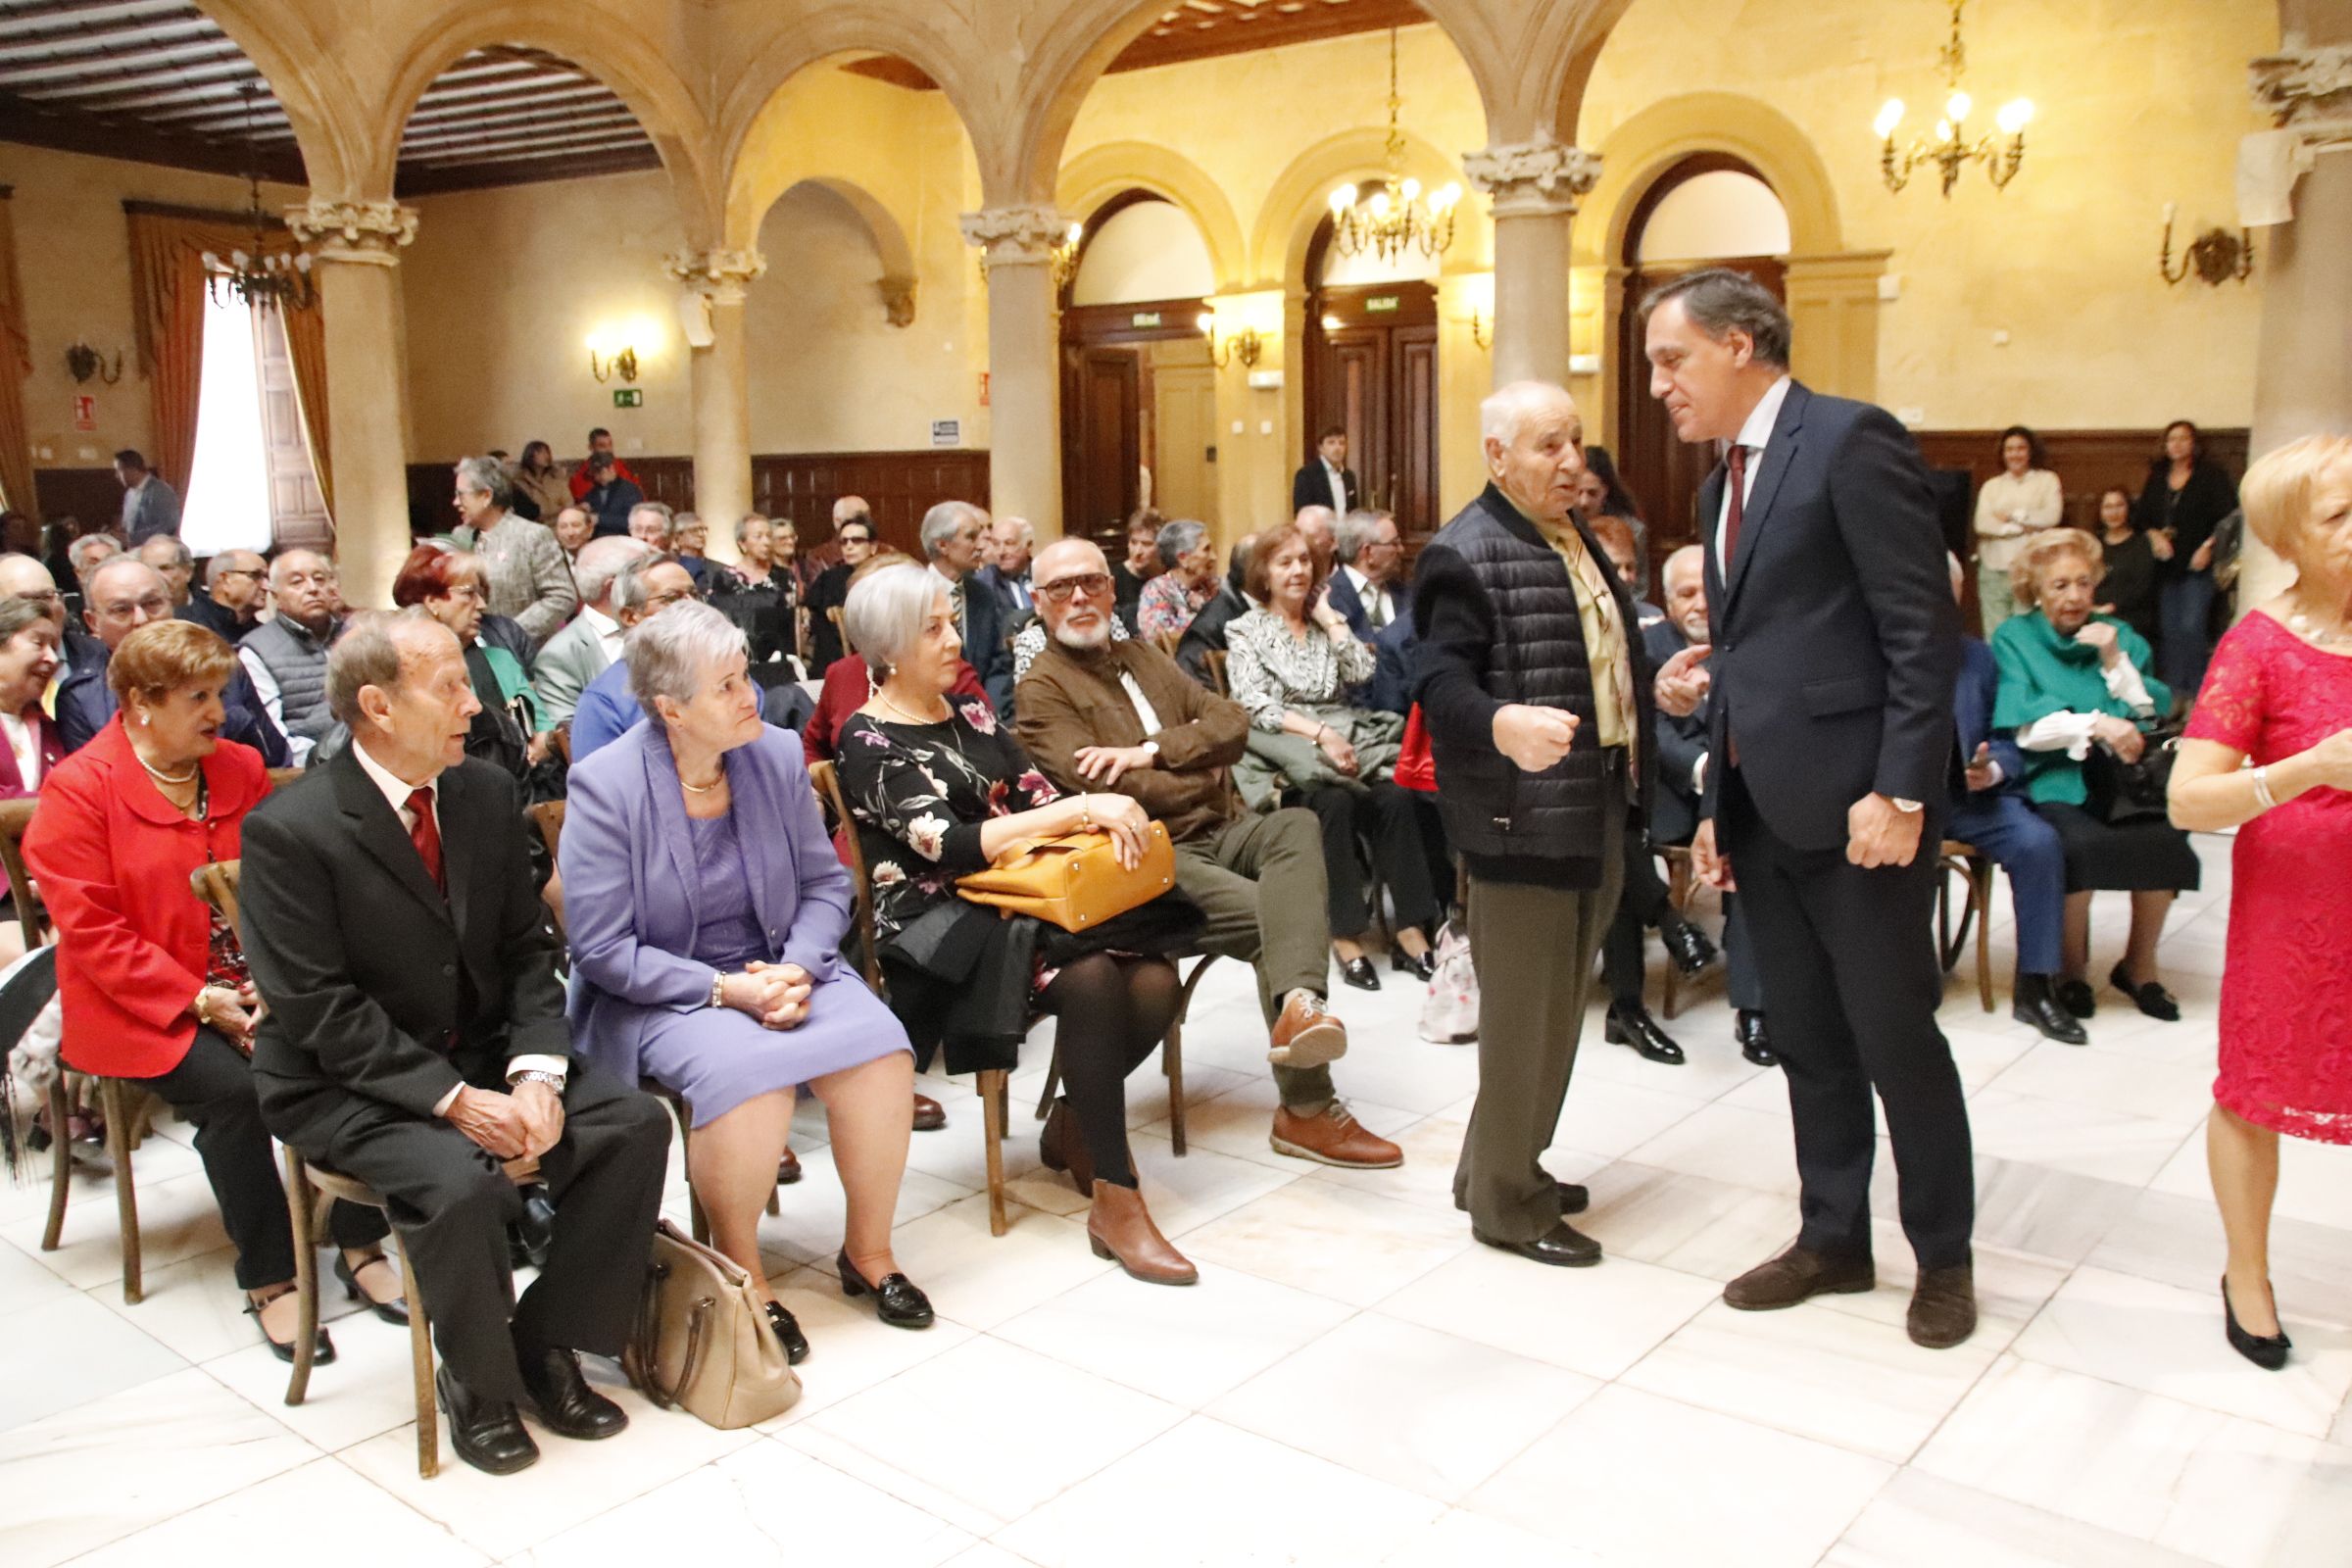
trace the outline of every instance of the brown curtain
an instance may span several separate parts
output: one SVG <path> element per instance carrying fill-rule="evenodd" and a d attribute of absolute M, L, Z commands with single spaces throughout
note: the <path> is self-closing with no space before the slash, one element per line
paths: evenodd
<path fill-rule="evenodd" d="M 139 363 L 151 385 L 155 450 L 146 454 L 153 468 L 184 493 L 196 443 L 207 278 L 202 259 L 207 250 L 221 255 L 256 247 L 253 229 L 234 216 L 191 212 L 125 202 L 131 253 L 134 318 Z M 323 328 L 315 310 L 286 313 L 288 341 L 315 463 L 325 486 Z M 264 254 L 295 252 L 299 247 L 281 224 L 265 229 L 260 242 Z"/>
<path fill-rule="evenodd" d="M 331 475 L 326 382 L 323 308 L 316 305 L 312 310 L 281 312 L 299 405 L 315 472 L 329 519 L 333 516 L 334 496 Z"/>
<path fill-rule="evenodd" d="M 31 369 L 28 336 L 14 238 L 12 189 L 0 184 L 0 509 L 18 511 L 39 520 L 31 452 L 24 397 L 24 384 Z"/>

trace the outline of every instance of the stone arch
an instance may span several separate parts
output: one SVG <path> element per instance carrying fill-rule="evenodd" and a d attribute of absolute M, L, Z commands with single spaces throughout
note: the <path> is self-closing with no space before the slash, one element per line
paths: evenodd
<path fill-rule="evenodd" d="M 912 323 L 916 308 L 917 264 L 904 224 L 885 203 L 854 180 L 830 176 L 810 176 L 788 186 L 778 199 L 805 184 L 820 188 L 839 198 L 856 213 L 869 233 L 884 270 L 878 286 L 891 325 L 903 327 Z M 752 237 L 755 242 L 759 233 L 756 227 Z"/>
<path fill-rule="evenodd" d="M 925 7 L 886 21 L 830 12 L 799 21 L 759 51 L 724 92 L 717 109 L 715 144 L 726 182 L 728 232 L 738 234 L 746 206 L 757 201 L 757 192 L 745 190 L 746 155 L 756 140 L 778 134 L 778 120 L 790 116 L 791 89 L 808 71 L 835 56 L 856 53 L 890 55 L 915 67 L 935 81 L 961 122 L 967 141 L 977 141 L 970 90 L 956 66 L 966 49 L 930 23 L 929 14 L 947 8 Z M 751 216 L 754 232 L 767 207 L 790 185 L 776 186 Z"/>
<path fill-rule="evenodd" d="M 196 0 L 197 9 L 219 25 L 260 71 L 289 120 L 305 168 L 307 184 L 316 193 L 329 197 L 350 195 L 366 162 L 370 127 L 353 107 L 364 101 L 332 51 L 318 38 L 306 15 L 294 8 L 269 4 L 267 0 Z"/>
<path fill-rule="evenodd" d="M 683 79 L 666 63 L 668 56 L 659 42 L 610 14 L 551 0 L 501 0 L 457 9 L 416 40 L 392 74 L 370 144 L 365 177 L 368 191 L 389 194 L 393 188 L 400 144 L 408 120 L 427 87 L 451 64 L 475 48 L 504 44 L 546 49 L 589 73 L 622 99 L 655 145 L 677 199 L 687 247 L 695 250 L 712 244 L 719 234 L 722 193 L 710 118 Z"/>
<path fill-rule="evenodd" d="M 1106 203 L 1129 189 L 1142 189 L 1163 197 L 1188 215 L 1201 235 L 1213 264 L 1220 293 L 1246 287 L 1253 274 L 1239 220 L 1221 188 L 1196 164 L 1169 149 L 1139 141 L 1123 141 L 1096 146 L 1061 166 L 1054 204 L 1071 218 L 1086 221 Z"/>
<path fill-rule="evenodd" d="M 1841 222 L 1830 174 L 1813 142 L 1791 121 L 1761 101 L 1739 94 L 1708 92 L 1678 96 L 1650 105 L 1613 129 L 1599 147 L 1603 174 L 1584 204 L 1575 234 L 1573 262 L 1581 266 L 1613 266 L 1624 252 L 1628 226 L 1642 196 L 1654 182 L 1692 153 L 1729 152 L 1753 167 L 1780 199 L 1788 215 L 1792 256 L 1829 256 L 1844 250 Z"/>
<path fill-rule="evenodd" d="M 1273 183 L 1258 211 L 1251 247 L 1256 288 L 1302 287 L 1305 262 L 1317 220 L 1328 209 L 1329 192 L 1342 181 L 1377 176 L 1386 165 L 1386 130 L 1369 125 L 1338 133 L 1301 152 Z M 1403 172 L 1432 190 L 1449 181 L 1464 183 L 1462 227 L 1445 268 L 1448 271 L 1484 270 L 1489 265 L 1486 220 L 1459 168 L 1425 139 L 1407 131 Z"/>

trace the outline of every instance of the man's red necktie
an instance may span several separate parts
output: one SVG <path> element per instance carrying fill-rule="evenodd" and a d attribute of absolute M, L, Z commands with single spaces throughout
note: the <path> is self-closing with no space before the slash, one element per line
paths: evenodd
<path fill-rule="evenodd" d="M 1729 450 L 1728 506 L 1725 515 L 1721 568 L 1727 584 L 1743 517 L 1744 471 L 1746 464 L 1747 448 L 1736 442 Z"/>
<path fill-rule="evenodd" d="M 448 891 L 444 873 L 442 841 L 435 821 L 433 790 L 419 786 L 408 799 L 407 806 L 415 820 L 409 834 L 429 877 L 444 894 Z"/>

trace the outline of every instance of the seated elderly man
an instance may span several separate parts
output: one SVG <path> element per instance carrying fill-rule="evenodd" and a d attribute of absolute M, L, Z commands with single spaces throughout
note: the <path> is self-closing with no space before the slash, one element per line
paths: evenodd
<path fill-rule="evenodd" d="M 610 535 L 589 540 L 581 548 L 572 569 L 581 600 L 581 612 L 547 641 L 533 667 L 532 681 L 551 724 L 560 726 L 572 720 L 586 686 L 619 659 L 624 632 L 612 598 L 620 571 L 633 561 L 655 553 L 636 538 Z"/>
<path fill-rule="evenodd" d="M 638 540 L 642 553 L 621 564 L 610 588 L 614 617 L 623 632 L 671 605 L 694 599 L 693 580 L 675 558 L 647 548 Z M 570 755 L 574 765 L 617 738 L 645 715 L 629 686 L 625 664 L 616 660 L 591 679 L 579 694 L 571 720 Z"/>
<path fill-rule="evenodd" d="M 337 567 L 329 557 L 304 548 L 282 552 L 270 564 L 269 581 L 277 613 L 250 630 L 238 645 L 240 659 L 270 720 L 286 735 L 294 765 L 305 765 L 311 751 L 335 724 L 323 696 L 327 650 L 339 632 L 342 602 Z"/>
<path fill-rule="evenodd" d="M 175 612 L 176 617 L 204 625 L 234 646 L 257 625 L 264 603 L 269 567 L 263 557 L 249 550 L 227 549 L 212 557 L 204 573 L 204 587 Z"/>
<path fill-rule="evenodd" d="M 1335 1095 L 1328 1064 L 1347 1050 L 1346 1026 L 1325 1010 L 1330 953 L 1321 829 L 1313 812 L 1294 808 L 1257 815 L 1244 809 L 1226 782 L 1226 769 L 1244 754 L 1250 719 L 1239 705 L 1206 692 L 1147 641 L 1113 639 L 1114 583 L 1106 558 L 1091 541 L 1064 538 L 1038 554 L 1034 571 L 1038 608 L 1053 640 L 1032 664 L 1020 688 L 1017 734 L 1039 767 L 1064 792 L 1105 791 L 1131 796 L 1166 827 L 1176 849 L 1179 885 L 1206 914 L 1203 950 L 1255 964 L 1280 1101 L 1269 1139 L 1275 1152 L 1337 1166 L 1379 1169 L 1400 1164 L 1401 1151 L 1359 1124 Z"/>
<path fill-rule="evenodd" d="M 111 655 L 133 630 L 147 622 L 172 618 L 166 578 L 136 555 L 119 555 L 106 561 L 88 579 L 83 619 L 94 638 L 78 638 L 73 646 L 72 667 L 56 691 L 55 713 L 62 744 L 68 752 L 77 751 L 101 731 L 118 710 L 119 699 L 106 675 Z M 291 765 L 289 742 L 269 717 L 248 674 L 241 668 L 230 677 L 221 695 L 224 714 L 220 736 L 253 747 L 271 767 Z"/>
<path fill-rule="evenodd" d="M 978 674 L 989 701 L 1000 715 L 1012 713 L 1014 699 L 1014 674 L 1004 601 L 978 580 L 982 533 L 992 525 L 984 511 L 965 502 L 950 501 L 937 504 L 926 513 L 919 530 L 920 546 L 942 587 L 947 592 L 966 660 Z"/>
<path fill-rule="evenodd" d="M 458 1455 L 486 1473 L 511 1474 L 538 1458 L 515 1408 L 526 1400 L 549 1431 L 579 1440 L 613 1436 L 627 1416 L 583 1380 L 577 1354 L 619 1355 L 638 1312 L 666 1168 L 668 1118 L 659 1101 L 572 1059 L 558 942 L 546 925 L 525 854 L 518 791 L 503 772 L 463 753 L 469 721 L 478 707 L 457 637 L 421 610 L 359 617 L 329 654 L 327 701 L 354 743 L 298 785 L 275 793 L 244 822 L 241 897 L 246 955 L 265 1004 L 252 1061 L 265 1123 L 288 1147 L 381 1193 L 415 1272 L 445 1361 L 436 1383 Z M 546 1265 L 517 1302 L 509 1271 L 508 1231 L 524 1204 L 502 1162 L 534 1160 L 558 1206 Z"/>
<path fill-rule="evenodd" d="M 175 534 L 154 534 L 141 542 L 131 554 L 154 568 L 164 579 L 169 590 L 174 613 L 190 603 L 190 587 L 193 576 L 193 557 L 185 544 Z"/>

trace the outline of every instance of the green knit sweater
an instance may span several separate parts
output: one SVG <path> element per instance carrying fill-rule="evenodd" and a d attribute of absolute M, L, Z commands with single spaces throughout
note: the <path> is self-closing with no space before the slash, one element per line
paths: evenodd
<path fill-rule="evenodd" d="M 1990 643 L 2000 673 L 1992 723 L 1997 730 L 2016 732 L 2058 712 L 2099 713 L 2133 721 L 2148 730 L 2168 710 L 2170 689 L 2152 673 L 2152 653 L 2146 641 L 2127 623 L 2106 614 L 2090 617 L 2114 628 L 2122 654 L 2139 673 L 2155 710 L 2145 720 L 2107 691 L 2097 650 L 2060 635 L 2039 610 L 2010 618 L 1995 631 Z M 2088 800 L 2083 764 L 2061 750 L 2025 752 L 2028 793 L 2034 801 L 2082 805 Z"/>

